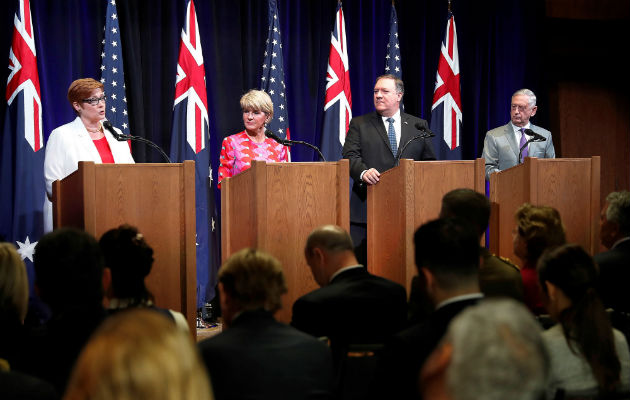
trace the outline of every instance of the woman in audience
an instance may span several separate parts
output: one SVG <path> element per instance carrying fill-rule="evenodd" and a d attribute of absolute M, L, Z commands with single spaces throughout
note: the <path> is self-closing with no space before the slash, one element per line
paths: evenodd
<path fill-rule="evenodd" d="M 144 309 L 135 309 L 118 313 L 108 318 L 95 333 L 83 350 L 76 363 L 64 397 L 65 400 L 207 400 L 212 398 L 208 376 L 190 336 L 178 329 L 164 315 Z"/>
<path fill-rule="evenodd" d="M 252 89 L 241 97 L 240 102 L 244 127 L 243 131 L 226 137 L 223 141 L 220 156 L 220 164 L 218 172 L 218 187 L 220 187 L 223 179 L 234 176 L 251 167 L 251 161 L 258 160 L 273 162 L 288 162 L 287 148 L 273 139 L 266 137 L 266 125 L 273 119 L 273 104 L 269 95 L 265 91 Z"/>
<path fill-rule="evenodd" d="M 551 372 L 548 387 L 548 398 L 552 398 L 558 389 L 562 389 L 568 393 L 590 391 L 599 396 L 605 396 L 617 391 L 626 391 L 630 389 L 630 355 L 627 342 L 622 333 L 612 328 L 606 312 L 596 291 L 598 271 L 592 259 L 579 245 L 569 244 L 546 252 L 541 258 L 538 265 L 539 280 L 550 316 L 559 323 L 542 334 L 551 359 Z"/>
<path fill-rule="evenodd" d="M 163 313 L 176 322 L 179 327 L 185 331 L 189 330 L 185 317 L 177 311 L 162 309 L 155 306 L 153 296 L 145 285 L 145 279 L 150 273 L 154 259 L 153 250 L 146 242 L 143 236 L 134 226 L 122 225 L 120 227 L 109 230 L 101 238 L 99 243 L 105 259 L 105 265 L 111 275 L 111 284 L 106 290 L 106 296 L 108 300 L 108 310 L 113 313 L 119 310 L 135 307 L 147 307 Z"/>
<path fill-rule="evenodd" d="M 521 273 L 523 282 L 525 303 L 535 315 L 545 314 L 546 312 L 541 299 L 536 270 L 537 261 L 545 249 L 556 247 L 566 242 L 564 228 L 562 224 L 559 212 L 555 208 L 544 206 L 534 206 L 525 202 L 517 211 L 515 215 L 516 223 L 514 234 L 514 254 L 522 260 Z"/>

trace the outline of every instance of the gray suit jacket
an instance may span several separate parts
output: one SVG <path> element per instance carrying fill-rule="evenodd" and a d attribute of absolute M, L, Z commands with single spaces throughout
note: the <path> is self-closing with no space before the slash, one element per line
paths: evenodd
<path fill-rule="evenodd" d="M 518 164 L 518 159 L 520 148 L 516 141 L 511 123 L 505 125 L 488 131 L 485 138 L 482 156 L 485 160 L 485 164 L 486 180 L 493 173 L 510 168 Z M 530 129 L 548 139 L 543 142 L 533 142 L 529 144 L 529 156 L 541 158 L 555 158 L 555 150 L 553 144 L 551 132 L 543 128 L 530 124 Z"/>

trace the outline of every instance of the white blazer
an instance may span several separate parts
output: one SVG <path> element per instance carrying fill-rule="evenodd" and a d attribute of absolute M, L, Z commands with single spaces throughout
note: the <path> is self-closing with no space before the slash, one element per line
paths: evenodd
<path fill-rule="evenodd" d="M 98 164 L 102 162 L 99 153 L 81 119 L 77 117 L 74 121 L 54 129 L 50 135 L 45 150 L 44 173 L 46 184 L 47 197 L 44 209 L 44 232 L 52 231 L 52 202 L 47 199 L 52 197 L 52 183 L 65 177 L 77 170 L 79 161 L 92 161 Z M 105 135 L 113 156 L 115 163 L 134 163 L 128 143 L 118 141 L 105 129 Z M 119 129 L 114 128 L 121 134 Z"/>

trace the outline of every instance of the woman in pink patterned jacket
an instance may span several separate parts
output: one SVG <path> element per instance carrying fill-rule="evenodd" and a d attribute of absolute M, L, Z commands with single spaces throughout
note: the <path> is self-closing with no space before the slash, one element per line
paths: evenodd
<path fill-rule="evenodd" d="M 219 188 L 223 179 L 234 176 L 251 167 L 252 160 L 259 160 L 271 162 L 288 162 L 288 155 L 286 147 L 265 136 L 266 126 L 273 118 L 273 104 L 268 94 L 263 91 L 252 89 L 240 98 L 240 103 L 243 113 L 244 131 L 224 138 L 222 144 L 218 177 Z"/>

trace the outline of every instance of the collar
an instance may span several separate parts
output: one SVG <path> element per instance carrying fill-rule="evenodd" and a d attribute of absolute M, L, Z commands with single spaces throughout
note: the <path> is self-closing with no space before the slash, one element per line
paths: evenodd
<path fill-rule="evenodd" d="M 394 115 L 393 115 L 390 117 L 394 119 L 395 122 L 400 122 L 401 120 L 401 115 L 400 108 L 399 108 Z M 379 115 L 384 123 L 387 123 L 387 118 L 391 118 L 389 117 L 386 117 L 382 115 L 379 114 Z"/>
<path fill-rule="evenodd" d="M 630 241 L 630 236 L 626 236 L 618 240 L 612 245 L 611 250 L 615 248 L 620 244 L 627 241 Z"/>
<path fill-rule="evenodd" d="M 356 264 L 358 265 L 353 265 L 344 267 L 338 270 L 333 274 L 331 276 L 329 280 L 329 283 L 331 283 L 335 277 L 346 271 L 358 268 L 364 268 L 364 266 L 360 264 Z"/>
<path fill-rule="evenodd" d="M 467 300 L 480 299 L 484 297 L 483 294 L 478 292 L 479 293 L 474 293 L 457 296 L 448 299 L 442 302 L 436 306 L 435 310 L 437 310 L 447 305 L 457 302 Z"/>
<path fill-rule="evenodd" d="M 520 134 L 521 133 L 521 129 L 523 128 L 527 129 L 531 129 L 531 125 L 529 122 L 523 127 L 519 127 L 515 125 L 510 121 L 510 124 L 512 128 L 513 132 Z"/>

